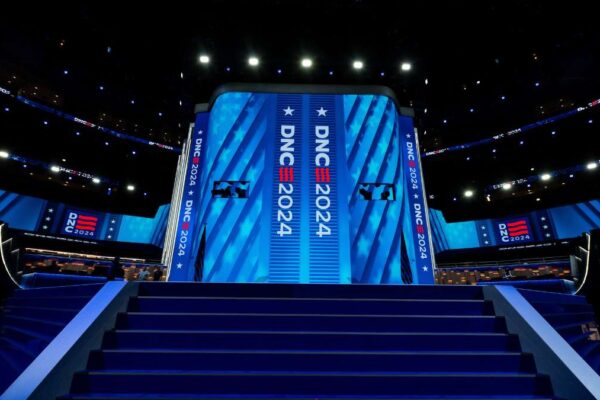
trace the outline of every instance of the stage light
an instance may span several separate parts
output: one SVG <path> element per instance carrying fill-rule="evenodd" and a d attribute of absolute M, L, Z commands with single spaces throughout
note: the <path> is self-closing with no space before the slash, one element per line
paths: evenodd
<path fill-rule="evenodd" d="M 42 124 L 47 126 L 48 125 L 48 121 L 44 120 L 43 122 L 44 123 Z"/>
<path fill-rule="evenodd" d="M 469 111 L 469 112 L 473 113 L 474 112 L 474 108 L 470 108 Z"/>
<path fill-rule="evenodd" d="M 512 188 L 512 184 L 508 182 L 507 183 L 503 183 L 502 185 L 502 189 L 505 190 L 510 190 Z"/>
<path fill-rule="evenodd" d="M 380 72 L 380 76 L 383 77 L 385 76 L 385 72 L 381 71 L 383 72 Z"/>
<path fill-rule="evenodd" d="M 427 84 L 428 86 L 429 82 L 427 78 L 426 77 L 424 82 L 426 86 Z"/>
<path fill-rule="evenodd" d="M 588 124 L 593 124 L 593 120 L 591 119 L 589 119 L 588 122 Z"/>
<path fill-rule="evenodd" d="M 554 135 L 556 134 L 556 131 L 552 131 L 551 134 Z"/>
<path fill-rule="evenodd" d="M 128 185 L 127 185 L 126 189 L 129 191 L 133 191 L 135 190 L 135 186 L 130 184 Z"/>
<path fill-rule="evenodd" d="M 132 150 L 132 155 L 136 155 L 136 151 L 134 150 Z"/>
<path fill-rule="evenodd" d="M 277 74 L 280 74 L 278 75 L 282 74 L 282 69 L 278 69 L 277 72 Z"/>
<path fill-rule="evenodd" d="M 62 162 L 66 162 L 66 159 L 64 158 L 61 159 Z"/>
<path fill-rule="evenodd" d="M 0 158 L 9 158 L 10 154 L 6 151 L 0 151 Z"/>
<path fill-rule="evenodd" d="M 329 76 L 333 76 L 334 72 L 333 71 L 329 71 Z"/>
<path fill-rule="evenodd" d="M 520 141 L 519 144 L 522 145 L 524 144 L 524 141 Z"/>
<path fill-rule="evenodd" d="M 68 75 L 69 73 L 69 71 L 68 70 L 64 70 L 63 73 L 64 75 Z"/>
<path fill-rule="evenodd" d="M 586 167 L 588 170 L 592 170 L 597 168 L 598 166 L 599 165 L 595 162 L 591 162 L 587 164 Z"/>
<path fill-rule="evenodd" d="M 466 190 L 464 193 L 464 197 L 469 198 L 470 198 L 474 195 L 474 191 L 472 190 Z"/>
<path fill-rule="evenodd" d="M 502 101 L 503 100 L 506 100 L 506 95 L 505 97 L 504 95 L 500 97 Z"/>
<path fill-rule="evenodd" d="M 535 82 L 535 87 L 539 87 L 540 86 L 540 82 Z"/>
<path fill-rule="evenodd" d="M 541 175 L 540 178 L 543 181 L 547 181 L 551 179 L 552 177 L 552 175 L 548 173 L 545 173 Z"/>
<path fill-rule="evenodd" d="M 254 67 L 258 66 L 260 61 L 259 60 L 257 57 L 253 56 L 252 56 L 248 58 L 248 64 L 253 67 Z"/>
<path fill-rule="evenodd" d="M 135 104 L 135 100 L 132 99 L 130 102 L 132 105 Z"/>
<path fill-rule="evenodd" d="M 355 70 L 359 70 L 363 69 L 364 65 L 363 61 L 357 60 L 353 62 L 352 66 Z"/>
<path fill-rule="evenodd" d="M 74 133 L 78 136 L 80 136 L 80 132 L 78 131 L 77 131 Z"/>
<path fill-rule="evenodd" d="M 202 64 L 208 64 L 210 61 L 210 57 L 207 55 L 204 54 L 199 56 L 199 62 Z"/>
<path fill-rule="evenodd" d="M 5 107 L 4 110 L 5 112 L 9 112 L 10 111 L 9 107 Z"/>
<path fill-rule="evenodd" d="M 54 165 L 50 167 L 50 170 L 55 173 L 60 172 L 60 167 Z"/>
<path fill-rule="evenodd" d="M 413 68 L 412 67 L 411 63 L 407 62 L 403 62 L 400 67 L 401 70 L 405 72 L 409 71 Z"/>
<path fill-rule="evenodd" d="M 312 67 L 313 63 L 313 61 L 309 58 L 303 58 L 301 61 L 301 66 L 304 68 L 308 68 Z"/>
<path fill-rule="evenodd" d="M 445 119 L 441 122 L 443 122 L 443 124 L 447 124 L 447 120 Z"/>
<path fill-rule="evenodd" d="M 92 180 L 92 181 L 94 184 L 98 184 L 102 181 L 99 178 L 95 177 Z"/>
<path fill-rule="evenodd" d="M 479 80 L 477 80 L 476 83 L 476 85 L 480 85 L 481 81 Z"/>
<path fill-rule="evenodd" d="M 100 91 L 103 91 L 104 90 L 104 86 L 100 85 L 99 88 Z"/>
<path fill-rule="evenodd" d="M 536 202 L 537 202 L 541 201 L 541 198 L 536 198 Z"/>
<path fill-rule="evenodd" d="M 163 116 L 162 112 L 158 112 L 158 116 L 161 117 Z"/>

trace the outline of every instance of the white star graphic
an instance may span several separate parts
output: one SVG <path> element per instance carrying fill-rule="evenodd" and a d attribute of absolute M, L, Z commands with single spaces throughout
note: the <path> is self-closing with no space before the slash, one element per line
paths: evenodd
<path fill-rule="evenodd" d="M 485 241 L 484 244 L 489 244 L 489 242 L 487 241 Z"/>
<path fill-rule="evenodd" d="M 407 138 L 411 138 L 411 135 L 409 134 L 406 135 Z"/>
<path fill-rule="evenodd" d="M 423 271 L 426 272 L 428 271 L 428 267 L 427 266 L 423 266 Z"/>
<path fill-rule="evenodd" d="M 543 225 L 544 230 L 545 229 L 548 229 L 548 225 Z"/>
<path fill-rule="evenodd" d="M 112 237 L 113 236 L 109 235 L 108 234 L 107 239 L 112 239 Z"/>
<path fill-rule="evenodd" d="M 483 237 L 487 237 L 487 234 L 485 233 L 484 232 Z"/>
<path fill-rule="evenodd" d="M 194 192 L 191 190 L 188 192 L 189 197 L 190 196 L 192 196 Z"/>
<path fill-rule="evenodd" d="M 113 231 L 113 228 L 111 227 L 110 226 L 109 231 Z"/>
<path fill-rule="evenodd" d="M 48 227 L 49 226 L 45 225 L 41 228 L 46 229 L 48 229 Z"/>
<path fill-rule="evenodd" d="M 545 221 L 547 219 L 545 217 L 541 217 L 541 221 Z"/>
<path fill-rule="evenodd" d="M 53 213 L 54 210 L 51 208 L 49 209 L 48 210 L 49 213 Z"/>
<path fill-rule="evenodd" d="M 414 198 L 417 199 L 419 198 L 418 194 L 414 194 Z"/>
<path fill-rule="evenodd" d="M 182 263 L 179 263 L 175 266 L 177 266 L 177 269 L 181 269 L 182 267 Z"/>
<path fill-rule="evenodd" d="M 50 221 L 52 219 L 50 217 L 46 217 L 46 221 Z"/>
<path fill-rule="evenodd" d="M 289 105 L 287 108 L 283 109 L 284 113 L 285 113 L 284 116 L 293 116 L 293 111 L 294 113 L 295 109 L 292 109 Z"/>
<path fill-rule="evenodd" d="M 485 226 L 481 226 L 481 229 L 484 230 L 487 228 Z"/>
<path fill-rule="evenodd" d="M 320 109 L 316 110 L 316 111 L 318 114 L 318 116 L 326 116 L 326 114 L 328 110 L 324 109 L 321 105 Z"/>
<path fill-rule="evenodd" d="M 114 218 L 112 221 L 111 219 L 111 223 L 114 223 L 112 224 L 116 223 L 116 221 Z"/>

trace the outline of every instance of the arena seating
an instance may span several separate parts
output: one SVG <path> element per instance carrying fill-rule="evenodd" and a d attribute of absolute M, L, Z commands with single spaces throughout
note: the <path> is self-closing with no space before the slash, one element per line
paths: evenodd
<path fill-rule="evenodd" d="M 13 381 L 64 327 L 103 285 L 97 283 L 93 284 L 16 290 L 5 300 L 0 309 L 0 363 L 2 370 L 0 377 L 0 394 Z"/>
<path fill-rule="evenodd" d="M 593 307 L 587 301 L 585 297 L 538 291 L 521 289 L 520 292 L 555 329 L 588 363 L 596 372 L 600 373 L 600 336 L 598 330 L 598 326 Z"/>

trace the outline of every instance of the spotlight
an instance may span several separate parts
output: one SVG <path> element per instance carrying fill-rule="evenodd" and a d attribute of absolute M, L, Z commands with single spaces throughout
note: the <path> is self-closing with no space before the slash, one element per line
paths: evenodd
<path fill-rule="evenodd" d="M 257 57 L 253 56 L 252 56 L 248 58 L 248 64 L 253 67 L 255 67 L 259 65 L 259 59 Z"/>
<path fill-rule="evenodd" d="M 507 183 L 503 183 L 502 185 L 502 189 L 505 190 L 510 190 L 512 188 L 512 184 L 508 182 Z"/>
<path fill-rule="evenodd" d="M 474 195 L 474 191 L 472 190 L 466 190 L 464 193 L 464 197 L 469 198 L 470 198 Z"/>
<path fill-rule="evenodd" d="M 303 58 L 301 61 L 301 66 L 304 68 L 308 68 L 312 67 L 313 63 L 312 59 L 308 58 Z"/>
<path fill-rule="evenodd" d="M 127 185 L 126 189 L 129 191 L 133 191 L 135 190 L 135 186 L 130 184 L 128 185 Z"/>
<path fill-rule="evenodd" d="M 92 181 L 94 184 L 98 184 L 102 181 L 99 178 L 95 177 L 92 180 Z"/>
<path fill-rule="evenodd" d="M 210 61 L 210 57 L 207 55 L 204 54 L 199 56 L 199 62 L 202 64 L 208 64 Z"/>
<path fill-rule="evenodd" d="M 412 68 L 412 64 L 408 62 L 403 62 L 400 67 L 402 71 L 404 71 L 406 72 L 411 70 Z"/>
<path fill-rule="evenodd" d="M 52 172 L 56 172 L 54 173 L 60 172 L 60 167 L 54 165 L 50 167 L 50 169 Z"/>
<path fill-rule="evenodd" d="M 547 181 L 551 179 L 552 177 L 552 175 L 548 173 L 545 173 L 541 175 L 540 178 L 543 181 Z"/>
<path fill-rule="evenodd" d="M 586 167 L 588 170 L 592 170 L 597 168 L 598 166 L 599 165 L 595 162 L 591 162 L 587 164 Z"/>
<path fill-rule="evenodd" d="M 355 70 L 359 70 L 363 69 L 364 65 L 363 61 L 357 60 L 355 61 L 354 61 L 352 65 Z"/>
<path fill-rule="evenodd" d="M 10 154 L 6 151 L 0 151 L 0 158 L 9 158 Z"/>

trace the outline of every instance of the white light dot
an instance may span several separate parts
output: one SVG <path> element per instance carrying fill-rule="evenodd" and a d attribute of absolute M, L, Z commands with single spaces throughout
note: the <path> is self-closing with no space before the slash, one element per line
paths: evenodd
<path fill-rule="evenodd" d="M 424 80 L 425 85 L 428 85 L 429 83 L 428 78 L 425 78 L 425 82 Z"/>
<path fill-rule="evenodd" d="M 588 124 L 593 124 L 593 120 L 591 119 L 589 119 L 588 122 Z"/>
<path fill-rule="evenodd" d="M 104 90 L 104 86 L 100 85 L 99 88 L 100 91 L 103 91 Z"/>
<path fill-rule="evenodd" d="M 540 179 L 543 181 L 547 181 L 551 179 L 552 177 L 552 175 L 548 173 L 543 173 L 545 174 L 540 175 Z"/>
<path fill-rule="evenodd" d="M 48 121 L 44 120 L 43 123 L 43 125 L 48 125 Z"/>
<path fill-rule="evenodd" d="M 412 64 L 408 62 L 403 62 L 400 67 L 401 70 L 406 72 L 411 70 L 412 68 Z"/>
<path fill-rule="evenodd" d="M 132 99 L 130 102 L 132 105 L 135 104 L 135 100 Z"/>
<path fill-rule="evenodd" d="M 541 198 L 536 198 L 536 202 L 537 202 L 541 201 Z"/>
<path fill-rule="evenodd" d="M 329 76 L 333 76 L 334 72 L 333 71 L 329 71 Z"/>
<path fill-rule="evenodd" d="M 50 167 L 50 169 L 51 171 L 57 173 L 55 172 L 60 172 L 60 167 L 54 165 Z"/>
<path fill-rule="evenodd" d="M 535 82 L 535 87 L 539 87 L 540 86 L 540 82 Z"/>
<path fill-rule="evenodd" d="M 586 167 L 588 170 L 592 170 L 597 168 L 598 166 L 599 165 L 595 162 L 591 162 L 587 164 Z"/>
<path fill-rule="evenodd" d="M 105 142 L 105 146 L 109 146 L 109 142 Z"/>
<path fill-rule="evenodd" d="M 208 64 L 210 61 L 210 57 L 207 55 L 204 54 L 199 56 L 199 62 L 202 64 Z"/>
<path fill-rule="evenodd" d="M 506 100 L 506 95 L 505 97 L 504 95 L 500 97 L 502 101 L 503 100 Z"/>
<path fill-rule="evenodd" d="M 353 62 L 352 66 L 355 70 L 359 70 L 363 69 L 364 65 L 363 61 L 357 60 Z"/>
<path fill-rule="evenodd" d="M 98 184 L 102 181 L 99 178 L 95 177 L 92 180 L 92 181 L 94 184 Z"/>
<path fill-rule="evenodd" d="M 248 58 L 248 63 L 249 65 L 254 67 L 258 66 L 260 62 L 258 58 L 254 56 L 252 56 Z"/>
<path fill-rule="evenodd" d="M 9 112 L 10 111 L 9 107 L 5 107 L 4 110 L 5 112 Z"/>
<path fill-rule="evenodd" d="M 480 85 L 481 81 L 479 80 L 477 80 L 476 83 L 478 85 Z"/>
<path fill-rule="evenodd" d="M 77 131 L 74 133 L 78 136 L 81 134 L 79 133 L 81 132 Z"/>
<path fill-rule="evenodd" d="M 503 183 L 502 185 L 502 189 L 505 190 L 510 190 L 512 188 L 512 184 L 508 182 L 507 183 Z"/>
<path fill-rule="evenodd" d="M 130 184 L 128 185 L 127 185 L 126 189 L 129 191 L 133 191 L 135 190 L 135 186 Z"/>
<path fill-rule="evenodd" d="M 472 197 L 474 195 L 474 191 L 472 190 L 467 190 L 464 192 L 464 196 L 468 198 Z"/>
<path fill-rule="evenodd" d="M 0 158 L 9 158 L 10 155 L 9 154 L 7 151 L 0 151 Z"/>
<path fill-rule="evenodd" d="M 64 75 L 68 75 L 69 73 L 69 71 L 68 70 L 64 70 L 63 73 Z"/>
<path fill-rule="evenodd" d="M 519 143 L 521 145 L 525 144 L 523 143 L 525 142 L 521 140 Z"/>
<path fill-rule="evenodd" d="M 447 124 L 447 120 L 445 119 L 441 122 L 443 122 L 443 124 Z"/>
<path fill-rule="evenodd" d="M 556 131 L 552 131 L 551 134 L 554 135 L 556 134 Z"/>
<path fill-rule="evenodd" d="M 301 66 L 304 68 L 308 68 L 312 67 L 313 63 L 312 59 L 308 58 L 303 58 L 301 61 Z"/>

